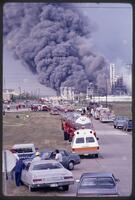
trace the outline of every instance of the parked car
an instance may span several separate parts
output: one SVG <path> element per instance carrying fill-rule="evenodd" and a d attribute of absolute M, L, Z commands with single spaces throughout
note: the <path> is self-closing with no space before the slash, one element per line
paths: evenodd
<path fill-rule="evenodd" d="M 103 122 L 113 122 L 115 118 L 115 116 L 110 113 L 105 113 L 101 115 L 100 116 L 100 121 Z"/>
<path fill-rule="evenodd" d="M 83 173 L 80 178 L 77 188 L 76 196 L 78 197 L 93 196 L 118 196 L 117 180 L 118 182 L 119 180 L 120 179 L 116 179 L 112 173 L 96 172 L 90 172 L 88 173 Z"/>
<path fill-rule="evenodd" d="M 72 184 L 74 184 L 74 180 L 72 172 L 71 172 L 63 167 L 63 165 L 58 162 L 54 160 L 39 160 L 41 161 L 26 162 L 25 165 L 25 169 L 22 170 L 21 179 L 22 183 L 28 186 L 29 190 L 32 191 L 36 188 L 51 187 L 62 187 L 64 191 L 67 191 L 69 189 L 69 185 Z"/>
<path fill-rule="evenodd" d="M 75 154 L 65 150 L 59 150 L 62 155 L 62 161 L 63 159 L 62 163 L 64 167 L 70 170 L 73 170 L 75 165 L 80 164 L 81 160 L 79 155 L 77 154 Z M 46 150 L 42 152 L 41 153 L 41 158 L 44 159 L 54 159 L 56 154 L 54 150 Z"/>
<path fill-rule="evenodd" d="M 128 131 L 132 130 L 132 120 L 128 119 L 129 120 L 126 120 L 123 126 L 123 131 Z"/>
<path fill-rule="evenodd" d="M 50 114 L 53 115 L 59 115 L 59 111 L 56 109 L 51 109 Z"/>
<path fill-rule="evenodd" d="M 113 122 L 114 124 L 114 128 L 123 128 L 124 124 L 126 121 L 127 119 L 128 121 L 128 117 L 126 116 L 116 116 Z"/>

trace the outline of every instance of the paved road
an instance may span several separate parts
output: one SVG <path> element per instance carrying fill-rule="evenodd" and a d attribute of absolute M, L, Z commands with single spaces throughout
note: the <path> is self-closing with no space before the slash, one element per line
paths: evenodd
<path fill-rule="evenodd" d="M 93 120 L 93 123 L 96 131 L 99 138 L 100 150 L 100 154 L 99 158 L 83 158 L 80 165 L 76 166 L 74 170 L 72 171 L 75 178 L 75 179 L 79 179 L 80 175 L 84 172 L 113 172 L 116 177 L 120 179 L 120 183 L 119 181 L 118 186 L 120 196 L 129 196 L 131 192 L 132 188 L 132 137 L 131 132 L 127 133 L 120 130 L 114 129 L 112 125 L 110 124 L 106 124 L 102 123 L 97 120 Z M 9 181 L 7 182 L 7 186 L 8 188 L 8 184 L 12 184 L 13 190 L 14 188 L 12 195 L 29 196 L 75 196 L 77 184 L 76 182 L 75 184 L 70 186 L 69 191 L 65 192 L 61 191 L 57 191 L 56 189 L 46 190 L 39 190 L 35 192 L 29 192 L 27 187 L 23 186 L 16 189 L 13 183 L 14 182 Z"/>

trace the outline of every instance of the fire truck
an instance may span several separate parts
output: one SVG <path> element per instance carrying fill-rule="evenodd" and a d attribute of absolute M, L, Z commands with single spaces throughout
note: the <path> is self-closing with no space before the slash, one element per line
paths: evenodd
<path fill-rule="evenodd" d="M 83 129 L 90 129 L 90 134 L 94 134 L 96 137 L 96 133 L 94 129 L 93 124 L 90 118 L 84 115 L 82 115 L 79 113 L 71 112 L 73 113 L 69 112 L 71 113 L 66 113 L 62 116 L 61 121 L 61 126 L 64 133 L 64 140 L 69 140 L 71 142 L 74 135 L 74 133 L 76 130 Z"/>

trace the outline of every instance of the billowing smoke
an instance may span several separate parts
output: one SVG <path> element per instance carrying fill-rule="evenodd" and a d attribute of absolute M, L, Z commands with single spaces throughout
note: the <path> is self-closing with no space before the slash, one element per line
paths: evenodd
<path fill-rule="evenodd" d="M 40 83 L 59 91 L 61 86 L 70 86 L 74 87 L 76 91 L 85 92 L 89 82 L 92 82 L 99 87 L 105 87 L 104 81 L 106 74 L 106 61 L 102 56 L 94 54 L 91 50 L 91 44 L 87 44 L 91 37 L 91 33 L 93 29 L 93 25 L 89 23 L 88 26 L 87 20 L 77 11 L 75 7 L 69 7 L 64 4 L 29 3 L 6 3 L 3 8 L 4 12 L 3 19 L 3 29 L 4 41 L 12 51 L 15 58 L 21 60 L 23 64 L 29 68 L 34 73 L 38 74 L 38 78 Z"/>

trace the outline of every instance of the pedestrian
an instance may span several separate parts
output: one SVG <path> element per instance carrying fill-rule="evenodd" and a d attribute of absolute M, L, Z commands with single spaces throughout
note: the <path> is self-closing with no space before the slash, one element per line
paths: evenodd
<path fill-rule="evenodd" d="M 40 154 L 41 153 L 37 152 L 36 151 L 35 156 L 32 160 L 32 162 L 35 161 L 41 160 Z"/>
<path fill-rule="evenodd" d="M 62 155 L 57 148 L 55 151 L 56 153 L 55 160 L 59 161 L 58 162 L 62 163 Z"/>
<path fill-rule="evenodd" d="M 15 178 L 15 167 L 14 167 L 11 172 L 11 180 L 14 180 Z M 15 157 L 16 159 L 16 163 L 19 159 L 19 158 L 17 154 L 13 149 L 12 152 Z M 13 153 L 13 152 L 14 152 L 15 153 Z"/>
<path fill-rule="evenodd" d="M 17 106 L 16 104 L 16 110 L 20 109 L 19 108 L 18 104 Z"/>
<path fill-rule="evenodd" d="M 22 185 L 21 178 L 22 169 L 26 168 L 25 167 L 25 164 L 24 164 L 22 159 L 18 159 L 20 160 L 17 160 L 15 168 L 15 182 L 17 187 L 21 185 Z"/>
<path fill-rule="evenodd" d="M 8 103 L 7 108 L 7 110 L 10 110 L 10 105 Z"/>

